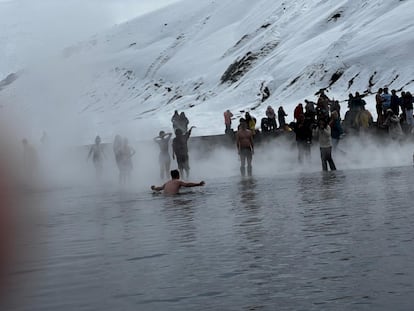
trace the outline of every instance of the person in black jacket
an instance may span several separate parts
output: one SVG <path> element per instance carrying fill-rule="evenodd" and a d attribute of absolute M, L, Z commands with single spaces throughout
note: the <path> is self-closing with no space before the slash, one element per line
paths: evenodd
<path fill-rule="evenodd" d="M 294 129 L 294 131 L 296 134 L 296 139 L 298 150 L 298 160 L 301 164 L 302 163 L 304 158 L 310 159 L 310 155 L 312 138 L 312 132 L 311 125 L 306 122 L 305 121 L 305 115 L 300 115 L 298 121 Z"/>

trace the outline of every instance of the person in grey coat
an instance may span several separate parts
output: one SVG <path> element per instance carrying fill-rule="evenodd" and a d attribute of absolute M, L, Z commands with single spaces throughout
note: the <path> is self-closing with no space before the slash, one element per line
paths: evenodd
<path fill-rule="evenodd" d="M 331 129 L 324 118 L 321 118 L 318 123 L 318 126 L 315 130 L 314 136 L 319 137 L 321 159 L 322 163 L 322 167 L 323 171 L 327 171 L 328 163 L 331 171 L 336 170 L 335 164 L 332 158 L 332 148 Z"/>

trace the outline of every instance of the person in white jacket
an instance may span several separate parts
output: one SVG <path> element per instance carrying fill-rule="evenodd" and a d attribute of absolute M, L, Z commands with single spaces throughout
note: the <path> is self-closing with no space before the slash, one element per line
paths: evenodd
<path fill-rule="evenodd" d="M 336 167 L 331 154 L 332 150 L 331 129 L 325 120 L 322 117 L 318 122 L 318 126 L 314 134 L 319 137 L 321 159 L 322 163 L 322 167 L 323 171 L 327 171 L 328 162 L 331 171 L 336 170 Z"/>

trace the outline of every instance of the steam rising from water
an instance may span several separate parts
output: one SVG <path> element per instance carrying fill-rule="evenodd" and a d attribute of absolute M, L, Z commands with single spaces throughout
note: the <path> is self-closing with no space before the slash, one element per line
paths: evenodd
<path fill-rule="evenodd" d="M 19 80 L 20 86 L 16 89 L 11 86 L 10 95 L 1 102 L 9 109 L 1 114 L 14 121 L 9 126 L 15 140 L 13 147 L 18 159 L 21 154 L 20 140 L 25 137 L 37 148 L 41 164 L 38 172 L 46 185 L 55 184 L 96 184 L 93 165 L 86 162 L 87 149 L 79 147 L 93 141 L 95 135 L 103 135 L 104 142 L 111 143 L 116 133 L 128 137 L 132 145 L 137 151 L 134 161 L 133 179 L 130 186 L 135 191 L 145 191 L 151 184 L 163 182 L 159 180 L 158 153 L 157 145 L 149 140 L 160 130 L 157 124 L 149 124 L 144 120 L 139 120 L 134 127 L 124 124 L 111 124 L 109 116 L 102 115 L 97 111 L 84 116 L 77 105 L 77 100 L 84 91 L 83 86 L 93 83 L 91 64 L 99 64 L 99 55 L 93 55 L 96 59 L 92 63 L 83 55 L 77 59 L 75 54 L 72 58 L 69 66 L 61 63 L 60 57 L 53 56 L 65 46 L 87 37 L 95 31 L 142 13 L 154 8 L 154 4 L 150 7 L 147 2 L 136 3 L 131 0 L 121 2 L 108 0 L 104 3 L 100 0 L 86 2 L 78 0 L 68 1 L 43 0 L 35 4 L 27 0 L 16 0 L 6 3 L 0 3 L 3 7 L 7 4 L 8 12 L 18 12 L 23 22 L 15 24 L 24 31 L 31 27 L 31 31 L 38 35 L 30 38 L 35 42 L 38 36 L 42 37 L 40 44 L 30 41 L 22 45 L 16 41 L 14 49 L 30 67 Z M 339 170 L 389 166 L 411 165 L 413 148 L 412 142 L 403 144 L 394 143 L 384 144 L 369 137 L 361 136 L 340 141 L 339 147 L 342 151 L 336 152 L 333 156 Z M 298 164 L 296 147 L 294 139 L 281 138 L 257 147 L 253 160 L 253 173 L 257 175 L 282 176 L 286 174 L 305 172 L 319 172 L 321 168 L 317 141 L 314 143 L 311 162 L 302 165 Z M 220 147 L 207 153 L 203 152 L 204 148 L 198 148 L 190 143 L 191 180 L 223 178 L 239 175 L 239 160 L 235 148 Z M 117 184 L 118 174 L 113 155 L 112 149 L 109 145 L 106 149 L 103 182 Z M 39 140 L 44 130 L 51 140 L 48 146 L 40 146 Z M 157 1 L 156 7 L 171 3 L 176 0 Z M 172 161 L 171 169 L 176 168 L 176 163 Z M 216 113 L 221 118 L 221 112 Z"/>
<path fill-rule="evenodd" d="M 96 180 L 94 167 L 92 162 L 86 160 L 89 148 L 76 146 L 70 147 L 56 144 L 52 140 L 49 145 L 38 149 L 41 167 L 38 175 L 42 177 L 40 183 L 46 187 L 63 186 L 106 186 L 111 185 L 118 188 L 118 171 L 111 145 L 105 145 L 104 173 L 101 180 Z M 411 142 L 404 143 L 390 142 L 385 143 L 372 137 L 363 135 L 358 137 L 348 137 L 340 142 L 338 150 L 332 154 L 338 170 L 355 170 L 365 168 L 408 166 L 412 165 L 413 146 Z M 294 138 L 280 137 L 257 146 L 253 158 L 253 175 L 280 178 L 290 174 L 311 173 L 321 174 L 321 164 L 318 141 L 313 143 L 310 161 L 299 164 L 297 158 L 297 150 Z M 208 151 L 205 144 L 189 140 L 190 173 L 189 181 L 197 181 L 204 180 L 208 183 L 218 179 L 231 177 L 240 175 L 239 167 L 240 163 L 235 146 L 229 147 L 221 146 Z M 159 172 L 158 157 L 159 152 L 157 144 L 150 141 L 136 141 L 133 133 L 129 133 L 130 146 L 136 149 L 137 153 L 133 158 L 134 168 L 131 182 L 125 189 L 138 193 L 150 192 L 149 187 L 153 184 L 160 185 L 168 179 L 161 180 Z M 177 162 L 171 159 L 171 169 L 177 169 Z M 156 134 L 157 129 L 153 129 Z"/>

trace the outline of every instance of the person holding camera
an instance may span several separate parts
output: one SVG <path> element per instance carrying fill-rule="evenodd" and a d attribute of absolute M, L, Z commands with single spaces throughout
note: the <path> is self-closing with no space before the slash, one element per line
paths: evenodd
<path fill-rule="evenodd" d="M 321 158 L 323 171 L 327 171 L 327 166 L 329 162 L 330 171 L 336 170 L 336 167 L 332 158 L 332 148 L 331 129 L 324 118 L 320 118 L 318 122 L 317 128 L 315 130 L 315 135 L 319 137 L 320 149 Z"/>

